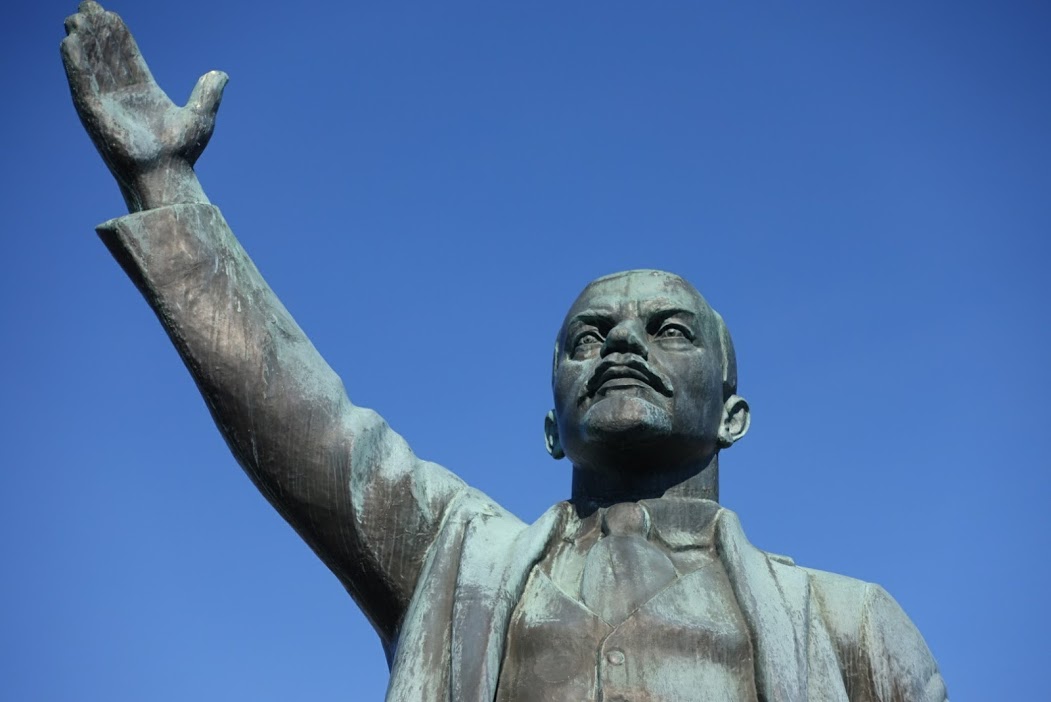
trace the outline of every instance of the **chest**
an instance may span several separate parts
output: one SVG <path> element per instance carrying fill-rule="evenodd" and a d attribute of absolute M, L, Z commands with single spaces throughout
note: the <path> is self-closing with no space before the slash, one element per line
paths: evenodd
<path fill-rule="evenodd" d="M 667 584 L 622 615 L 612 618 L 592 598 L 582 598 L 575 575 L 581 568 L 581 555 L 572 552 L 556 554 L 531 572 L 524 593 L 511 618 L 497 696 L 500 702 L 556 701 L 589 699 L 650 701 L 691 699 L 755 701 L 754 660 L 748 629 L 720 561 L 710 553 L 691 553 L 676 560 L 679 572 Z M 618 597 L 614 584 L 607 596 Z"/>

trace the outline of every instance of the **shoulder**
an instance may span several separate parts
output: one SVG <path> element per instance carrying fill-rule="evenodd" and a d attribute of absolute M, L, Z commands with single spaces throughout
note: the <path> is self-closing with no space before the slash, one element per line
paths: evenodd
<path fill-rule="evenodd" d="M 871 699 L 899 699 L 943 702 L 948 697 L 936 661 L 920 632 L 896 600 L 882 586 L 837 574 L 801 567 L 807 574 L 811 586 L 812 606 L 817 606 L 826 628 L 840 656 L 842 667 L 852 689 L 866 689 Z"/>
<path fill-rule="evenodd" d="M 841 646 L 851 646 L 879 644 L 881 649 L 888 643 L 897 648 L 913 639 L 920 638 L 916 628 L 900 606 L 884 588 L 876 584 L 834 573 L 808 568 L 798 568 L 806 573 L 810 584 L 812 596 L 833 639 Z M 919 639 L 925 651 L 925 644 Z"/>
<path fill-rule="evenodd" d="M 911 628 L 912 624 L 899 605 L 884 588 L 877 584 L 839 574 L 798 565 L 790 557 L 763 551 L 773 570 L 780 578 L 805 579 L 814 605 L 818 607 L 827 627 L 837 640 L 856 639 L 867 626 L 895 626 L 906 622 Z"/>
<path fill-rule="evenodd" d="M 890 644 L 900 649 L 902 645 L 920 643 L 925 654 L 930 655 L 915 626 L 895 599 L 880 585 L 825 571 L 807 568 L 799 568 L 807 574 L 812 594 L 831 633 L 842 642 L 854 641 L 867 644 Z"/>
<path fill-rule="evenodd" d="M 735 513 L 722 509 L 719 524 L 723 556 L 740 565 L 737 576 L 772 574 L 776 580 L 778 593 L 798 621 L 809 621 L 812 633 L 821 637 L 826 631 L 838 659 L 840 671 L 850 699 L 856 701 L 900 700 L 904 702 L 944 702 L 947 698 L 945 687 L 931 652 L 916 627 L 895 600 L 879 585 L 837 574 L 798 566 L 790 558 L 762 551 L 747 543 Z"/>
<path fill-rule="evenodd" d="M 867 603 L 875 591 L 886 592 L 878 585 L 846 576 L 821 570 L 799 567 L 807 575 L 812 595 L 834 640 L 841 643 L 858 637 L 862 627 Z"/>

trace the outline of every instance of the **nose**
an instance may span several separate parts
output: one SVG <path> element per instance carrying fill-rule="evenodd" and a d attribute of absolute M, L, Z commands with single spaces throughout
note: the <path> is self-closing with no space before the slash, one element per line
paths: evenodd
<path fill-rule="evenodd" d="M 648 349 L 645 338 L 645 333 L 639 321 L 628 320 L 618 324 L 611 329 L 606 338 L 601 350 L 601 356 L 605 357 L 613 353 L 629 353 L 639 356 L 644 360 L 648 360 Z"/>

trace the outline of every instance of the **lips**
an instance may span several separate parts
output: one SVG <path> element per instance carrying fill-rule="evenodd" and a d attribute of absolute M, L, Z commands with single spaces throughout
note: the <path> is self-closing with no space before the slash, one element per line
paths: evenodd
<path fill-rule="evenodd" d="M 599 365 L 595 372 L 589 380 L 586 387 L 586 396 L 592 397 L 608 384 L 625 381 L 624 385 L 629 385 L 641 383 L 668 397 L 672 396 L 672 388 L 670 384 L 641 361 L 630 361 L 623 363 L 605 362 Z"/>

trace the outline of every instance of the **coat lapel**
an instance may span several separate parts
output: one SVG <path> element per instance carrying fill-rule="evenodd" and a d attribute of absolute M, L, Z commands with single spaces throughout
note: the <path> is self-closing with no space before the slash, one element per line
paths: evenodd
<path fill-rule="evenodd" d="M 754 647 L 756 683 L 759 699 L 769 702 L 805 702 L 808 698 L 808 631 L 809 585 L 804 570 L 792 567 L 775 568 L 765 553 L 757 549 L 747 541 L 736 514 L 724 509 L 717 515 L 716 540 L 720 555 L 742 612 L 751 630 Z"/>
<path fill-rule="evenodd" d="M 470 493 L 465 493 L 451 504 L 444 523 L 435 542 L 428 552 L 417 588 L 401 626 L 391 672 L 391 678 L 386 697 L 387 702 L 448 702 L 449 695 L 450 616 L 452 612 L 455 592 L 452 586 L 456 580 L 466 523 L 473 506 Z"/>
<path fill-rule="evenodd" d="M 491 702 L 495 696 L 508 626 L 532 568 L 543 556 L 552 537 L 560 532 L 568 503 L 558 503 L 528 528 L 509 513 L 479 515 L 469 522 L 464 538 L 452 618 L 450 695 L 453 700 L 469 702 Z"/>

